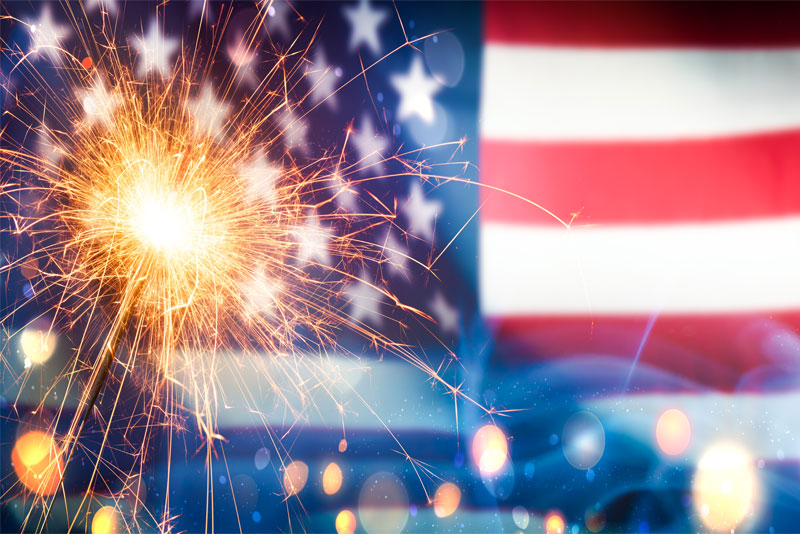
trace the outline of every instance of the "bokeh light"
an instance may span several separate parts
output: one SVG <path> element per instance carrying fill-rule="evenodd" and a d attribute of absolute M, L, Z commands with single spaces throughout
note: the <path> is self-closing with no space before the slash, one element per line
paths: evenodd
<path fill-rule="evenodd" d="M 343 478 L 341 469 L 334 461 L 328 464 L 323 473 L 322 482 L 324 492 L 328 495 L 332 495 L 338 492 L 342 485 Z"/>
<path fill-rule="evenodd" d="M 292 461 L 285 469 L 283 480 L 284 489 L 288 495 L 294 495 L 301 491 L 305 486 L 308 479 L 309 468 L 303 461 Z"/>
<path fill-rule="evenodd" d="M 729 531 L 737 527 L 746 516 L 753 511 L 753 504 L 757 489 L 757 478 L 753 462 L 748 453 L 737 445 L 728 443 L 719 443 L 708 448 L 699 460 L 693 482 L 693 496 L 694 504 L 705 526 L 715 531 Z"/>
<path fill-rule="evenodd" d="M 57 335 L 47 326 L 43 326 L 32 325 L 25 328 L 21 334 L 19 341 L 24 357 L 36 364 L 42 364 L 49 360 L 55 350 L 57 342 Z"/>
<path fill-rule="evenodd" d="M 357 524 L 356 518 L 352 511 L 345 509 L 338 513 L 335 520 L 335 527 L 337 534 L 352 534 L 355 532 Z"/>
<path fill-rule="evenodd" d="M 126 495 L 126 499 L 130 508 L 134 513 L 144 506 L 147 501 L 147 488 L 144 476 L 139 475 L 130 481 L 129 490 Z"/>
<path fill-rule="evenodd" d="M 236 508 L 241 513 L 249 513 L 255 510 L 258 504 L 259 497 L 257 484 L 253 478 L 246 474 L 238 474 L 231 480 L 234 496 L 236 500 Z"/>
<path fill-rule="evenodd" d="M 512 495 L 516 484 L 516 477 L 515 466 L 511 461 L 507 461 L 498 472 L 491 473 L 481 472 L 481 480 L 488 493 L 500 501 L 505 501 Z"/>
<path fill-rule="evenodd" d="M 266 468 L 270 461 L 270 453 L 268 449 L 261 447 L 256 453 L 254 459 L 254 463 L 257 470 L 262 470 Z"/>
<path fill-rule="evenodd" d="M 358 512 L 361 524 L 366 531 L 371 534 L 392 534 L 401 532 L 405 526 L 409 516 L 409 500 L 404 484 L 392 473 L 382 472 L 374 475 L 365 482 L 360 492 Z"/>
<path fill-rule="evenodd" d="M 473 439 L 472 448 L 473 458 L 480 471 L 485 474 L 493 474 L 499 471 L 506 463 L 508 456 L 508 445 L 506 437 L 502 430 L 494 425 L 487 425 L 480 428 L 476 433 Z"/>
<path fill-rule="evenodd" d="M 424 40 L 424 55 L 426 63 L 436 81 L 443 85 L 450 87 L 457 86 L 462 77 L 465 66 L 465 56 L 462 44 L 454 32 L 443 32 Z"/>
<path fill-rule="evenodd" d="M 36 277 L 39 273 L 39 267 L 37 258 L 35 256 L 31 256 L 21 263 L 20 267 L 20 271 L 23 276 L 27 279 L 31 279 Z"/>
<path fill-rule="evenodd" d="M 688 418 L 681 410 L 675 409 L 669 409 L 662 413 L 658 420 L 656 427 L 656 440 L 661 450 L 668 455 L 678 455 L 684 452 L 688 447 L 691 437 L 691 426 Z"/>
<path fill-rule="evenodd" d="M 440 518 L 444 518 L 450 516 L 457 510 L 461 500 L 461 490 L 454 484 L 449 482 L 445 482 L 437 488 L 433 500 L 433 506 L 435 515 Z"/>
<path fill-rule="evenodd" d="M 526 508 L 522 506 L 515 506 L 512 510 L 512 518 L 515 524 L 519 529 L 524 530 L 528 527 L 530 520 L 530 514 Z"/>
<path fill-rule="evenodd" d="M 49 495 L 55 492 L 59 485 L 62 468 L 62 461 L 55 442 L 51 436 L 39 431 L 32 431 L 24 434 L 17 441 L 12 451 L 12 463 L 15 471 L 20 481 L 28 490 L 43 495 Z"/>
<path fill-rule="evenodd" d="M 94 515 L 91 525 L 91 534 L 116 534 L 118 531 L 118 521 L 117 512 L 115 508 L 111 506 L 102 506 Z"/>
<path fill-rule="evenodd" d="M 562 433 L 562 444 L 563 452 L 568 462 L 575 468 L 585 470 L 589 469 L 596 465 L 603 455 L 605 444 L 605 434 L 602 424 L 594 414 L 586 411 L 574 413 L 565 423 Z"/>
<path fill-rule="evenodd" d="M 605 527 L 606 523 L 606 515 L 604 511 L 594 506 L 587 509 L 585 513 L 585 523 L 587 528 L 590 532 L 595 533 L 602 531 Z"/>
<path fill-rule="evenodd" d="M 565 523 L 563 518 L 560 513 L 556 512 L 551 512 L 545 517 L 544 524 L 546 534 L 564 534 L 565 527 Z"/>

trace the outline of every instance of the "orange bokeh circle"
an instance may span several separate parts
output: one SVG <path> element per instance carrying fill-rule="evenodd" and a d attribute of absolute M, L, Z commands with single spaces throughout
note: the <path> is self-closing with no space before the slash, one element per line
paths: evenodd
<path fill-rule="evenodd" d="M 51 436 L 39 431 L 30 431 L 21 436 L 17 441 L 12 452 L 12 462 L 15 471 L 20 481 L 27 489 L 40 495 L 52 495 L 59 486 L 63 465 L 62 459 L 55 442 Z"/>

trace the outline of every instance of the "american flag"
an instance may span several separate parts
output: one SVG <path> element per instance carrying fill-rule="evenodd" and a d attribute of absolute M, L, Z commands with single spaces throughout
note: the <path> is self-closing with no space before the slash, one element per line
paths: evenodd
<path fill-rule="evenodd" d="M 411 365 L 379 357 L 358 339 L 340 342 L 365 356 L 358 364 L 344 358 L 336 365 L 358 395 L 344 421 L 347 449 L 339 448 L 343 430 L 338 407 L 323 398 L 299 420 L 268 395 L 261 408 L 287 449 L 310 469 L 300 500 L 283 501 L 283 471 L 257 420 L 232 395 L 218 417 L 227 456 L 215 460 L 214 514 L 216 532 L 350 532 L 336 524 L 341 511 L 353 510 L 358 532 L 682 532 L 710 530 L 710 512 L 695 498 L 702 462 L 717 443 L 732 443 L 747 453 L 757 482 L 738 492 L 750 492 L 736 526 L 752 532 L 796 532 L 800 523 L 797 406 L 800 362 L 800 219 L 800 158 L 794 154 L 800 120 L 800 4 L 756 2 L 291 2 L 269 4 L 268 41 L 285 48 L 302 32 L 317 31 L 303 88 L 316 111 L 303 118 L 284 116 L 286 150 L 311 153 L 336 143 L 351 125 L 350 150 L 366 176 L 393 152 L 463 139 L 457 159 L 471 163 L 451 173 L 463 181 L 380 180 L 369 192 L 396 205 L 406 234 L 380 236 L 394 254 L 384 275 L 393 293 L 437 320 L 432 332 L 459 356 L 445 373 L 478 403 L 505 413 L 493 418 L 468 402 L 456 402 Z M 204 1 L 156 3 L 95 0 L 83 4 L 93 22 L 108 12 L 145 69 L 170 69 L 181 40 L 198 32 L 214 33 L 222 12 L 233 11 L 230 34 L 255 14 L 253 3 Z M 170 486 L 175 531 L 201 532 L 206 524 L 205 458 L 192 456 L 200 439 L 187 432 L 170 450 L 167 441 L 155 445 L 144 498 L 155 515 L 163 513 L 167 458 L 172 453 Z M 77 46 L 62 4 L 11 1 L 2 9 L 29 26 L 3 21 L 3 39 L 27 51 L 42 45 L 40 62 L 59 62 L 47 44 Z M 10 458 L 18 432 L 19 411 L 37 404 L 39 391 L 18 392 L 16 378 L 29 364 L 15 342 L 5 344 L 0 381 L 0 490 L 17 482 Z M 479 428 L 496 423 L 508 440 L 509 459 L 499 470 L 482 471 L 475 450 Z M 688 442 L 673 455 L 659 438 L 658 423 L 667 409 L 679 410 L 692 425 Z M 198 87 L 195 113 L 213 133 L 229 103 Z M 432 363 L 448 360 L 428 329 L 411 325 L 403 335 Z M 257 84 L 265 64 L 243 56 L 234 39 L 224 53 L 230 65 L 243 65 L 241 85 Z M 3 303 L 34 297 L 26 274 L 16 269 L 3 275 Z M 370 295 L 352 287 L 352 314 L 386 329 Z M 445 514 L 428 500 L 445 480 L 461 488 L 456 510 Z M 19 531 L 21 500 L 2 500 L 0 531 Z M 333 460 L 343 469 L 343 485 L 333 496 L 323 490 L 323 471 Z M 437 476 L 421 481 L 386 428 Z M 2 329 L 10 335 L 24 328 L 38 312 L 33 306 L 29 317 L 18 314 Z M 261 153 L 248 166 L 257 177 L 271 173 L 270 157 Z M 105 103 L 88 118 L 102 121 L 110 105 L 100 85 L 93 94 Z M 415 272 L 406 255 L 427 264 L 437 257 L 433 275 Z M 391 503 L 382 520 L 369 511 L 377 496 Z M 433 162 L 453 159 L 450 145 L 425 154 Z M 583 424 L 584 449 L 573 446 L 572 421 Z M 362 77 L 330 96 L 354 75 L 391 51 Z M 43 366 L 31 383 L 45 383 L 53 371 Z M 341 195 L 342 209 L 352 209 L 358 197 Z M 13 105 L 11 89 L 2 92 L 4 111 Z M 66 342 L 53 359 L 69 357 Z M 4 73 L 4 88 L 19 81 Z M 426 36 L 413 47 L 396 47 Z M 251 194 L 266 194 L 257 183 Z"/>

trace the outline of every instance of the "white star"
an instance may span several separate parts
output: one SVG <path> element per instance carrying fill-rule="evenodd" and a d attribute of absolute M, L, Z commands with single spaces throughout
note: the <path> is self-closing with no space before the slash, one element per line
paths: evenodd
<path fill-rule="evenodd" d="M 239 174 L 245 182 L 247 186 L 247 195 L 250 200 L 262 200 L 272 204 L 275 200 L 275 183 L 280 176 L 281 170 L 276 166 L 270 163 L 267 159 L 263 150 L 259 149 L 250 161 L 240 168 Z"/>
<path fill-rule="evenodd" d="M 60 53 L 60 42 L 71 33 L 68 27 L 54 24 L 49 5 L 45 5 L 42 9 L 41 16 L 36 22 L 29 24 L 29 29 L 31 37 L 31 50 L 38 55 L 41 51 L 47 54 L 50 59 L 53 63 L 61 64 L 63 59 Z"/>
<path fill-rule="evenodd" d="M 409 260 L 408 251 L 399 240 L 396 239 L 390 229 L 387 233 L 383 246 L 382 252 L 387 261 L 390 268 L 393 273 L 402 275 L 406 274 L 407 265 Z"/>
<path fill-rule="evenodd" d="M 356 322 L 365 320 L 379 326 L 382 322 L 382 317 L 380 314 L 380 307 L 386 296 L 382 292 L 363 280 L 364 277 L 363 272 L 361 278 L 346 287 L 344 291 L 350 305 L 350 318 Z"/>
<path fill-rule="evenodd" d="M 331 256 L 328 248 L 328 244 L 332 236 L 330 228 L 322 226 L 316 213 L 310 213 L 304 226 L 294 230 L 293 234 L 299 247 L 298 256 L 299 263 L 307 263 L 315 259 L 319 264 L 330 266 L 331 262 Z"/>
<path fill-rule="evenodd" d="M 375 132 L 372 120 L 369 115 L 364 115 L 361 120 L 360 127 L 351 137 L 359 156 L 359 166 L 362 172 L 366 170 L 377 175 L 383 174 L 383 153 L 388 147 L 388 140 Z"/>
<path fill-rule="evenodd" d="M 442 89 L 440 85 L 434 78 L 427 76 L 421 57 L 417 55 L 413 58 L 408 74 L 396 74 L 391 76 L 390 81 L 394 88 L 399 93 L 401 98 L 397 117 L 400 121 L 407 119 L 414 115 L 419 115 L 426 123 L 432 123 L 435 117 L 432 97 Z"/>
<path fill-rule="evenodd" d="M 422 187 L 419 182 L 413 182 L 411 188 L 407 203 L 401 208 L 408 221 L 408 230 L 411 234 L 431 240 L 433 239 L 434 227 L 434 222 L 436 217 L 443 208 L 442 203 L 437 200 L 426 200 L 424 194 Z"/>
<path fill-rule="evenodd" d="M 263 5 L 268 6 L 268 16 L 265 21 L 267 31 L 272 38 L 278 34 L 285 40 L 291 36 L 291 30 L 289 21 L 289 17 L 293 10 L 287 3 L 275 0 L 262 0 Z"/>
<path fill-rule="evenodd" d="M 440 327 L 443 332 L 455 334 L 458 332 L 459 316 L 459 312 L 457 308 L 448 303 L 441 291 L 437 291 L 433 299 L 430 304 L 433 316 L 437 321 Z"/>
<path fill-rule="evenodd" d="M 355 212 L 358 208 L 357 194 L 353 188 L 352 184 L 341 177 L 338 172 L 334 172 L 330 177 L 334 184 L 334 200 L 339 208 L 345 211 L 351 212 Z"/>
<path fill-rule="evenodd" d="M 108 91 L 102 78 L 98 76 L 94 78 L 93 86 L 89 89 L 83 89 L 77 92 L 85 113 L 84 123 L 88 128 L 98 122 L 109 128 L 112 126 L 112 116 L 115 110 L 122 102 L 120 95 L 115 92 Z"/>
<path fill-rule="evenodd" d="M 229 44 L 226 49 L 226 53 L 231 64 L 236 67 L 235 74 L 237 78 L 252 87 L 256 85 L 258 81 L 258 77 L 253 66 L 253 64 L 257 56 L 257 51 L 254 49 L 249 49 L 246 38 L 242 35 L 238 35 L 233 44 Z"/>
<path fill-rule="evenodd" d="M 307 123 L 301 118 L 296 115 L 293 111 L 287 110 L 280 116 L 280 124 L 286 145 L 289 150 L 295 149 L 304 154 L 308 153 L 309 148 L 306 140 L 308 127 Z"/>
<path fill-rule="evenodd" d="M 337 82 L 333 67 L 328 65 L 325 56 L 324 52 L 321 47 L 317 47 L 313 62 L 313 66 L 308 66 L 306 70 L 307 78 L 311 86 L 310 98 L 314 104 L 324 101 L 332 110 L 336 110 L 338 106 L 337 96 L 335 93 Z"/>
<path fill-rule="evenodd" d="M 141 78 L 146 75 L 152 70 L 157 71 L 160 76 L 165 77 L 170 76 L 170 56 L 174 54 L 179 46 L 178 40 L 173 38 L 167 39 L 159 32 L 157 22 L 153 21 L 150 26 L 147 37 L 135 35 L 132 39 L 132 45 L 136 49 L 138 56 L 136 71 L 136 76 Z"/>
<path fill-rule="evenodd" d="M 103 11 L 116 14 L 118 10 L 117 0 L 85 0 L 84 4 L 84 8 L 87 12 L 91 12 L 100 7 Z"/>
<path fill-rule="evenodd" d="M 269 280 L 263 270 L 257 270 L 250 281 L 242 285 L 242 291 L 245 302 L 245 310 L 249 316 L 264 313 L 269 314 L 273 311 L 279 289 L 273 282 Z"/>
<path fill-rule="evenodd" d="M 211 134 L 218 140 L 222 137 L 223 128 L 231 109 L 231 105 L 217 99 L 214 91 L 209 84 L 203 86 L 199 96 L 190 100 L 188 108 L 194 119 L 194 124 L 197 132 L 203 135 Z"/>
<path fill-rule="evenodd" d="M 364 42 L 374 55 L 379 55 L 381 48 L 378 33 L 378 29 L 385 21 L 388 15 L 388 11 L 381 9 L 373 9 L 368 0 L 360 0 L 358 6 L 343 6 L 343 13 L 345 17 L 351 25 L 351 32 L 349 44 L 350 51 L 355 51 Z"/>

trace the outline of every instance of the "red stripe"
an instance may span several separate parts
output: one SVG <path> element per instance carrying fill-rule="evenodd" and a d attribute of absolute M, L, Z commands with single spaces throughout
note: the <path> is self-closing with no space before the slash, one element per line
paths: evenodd
<path fill-rule="evenodd" d="M 489 42 L 560 46 L 615 47 L 637 46 L 666 47 L 770 47 L 791 46 L 800 43 L 800 2 L 608 2 L 569 2 L 561 1 L 501 2 L 491 1 L 486 3 L 485 24 L 485 37 Z"/>
<path fill-rule="evenodd" d="M 580 223 L 626 223 L 693 222 L 787 215 L 800 212 L 800 130 L 722 139 L 664 142 L 571 143 L 517 142 L 485 139 L 481 141 L 481 181 L 534 201 L 567 220 L 580 211 Z M 529 204 L 507 195 L 483 188 L 483 198 L 491 197 L 482 210 L 483 220 L 522 223 L 543 222 L 547 219 Z"/>
<path fill-rule="evenodd" d="M 753 314 L 705 316 L 665 316 L 657 317 L 642 349 L 638 364 L 659 368 L 712 388 L 730 391 L 736 389 L 743 374 L 760 366 L 771 365 L 797 366 L 800 356 L 800 311 L 773 315 Z M 591 355 L 619 357 L 633 361 L 645 335 L 649 318 L 645 316 L 619 317 L 594 317 L 531 317 L 497 320 L 498 357 L 508 362 L 518 364 L 519 360 L 534 358 L 539 361 Z"/>

